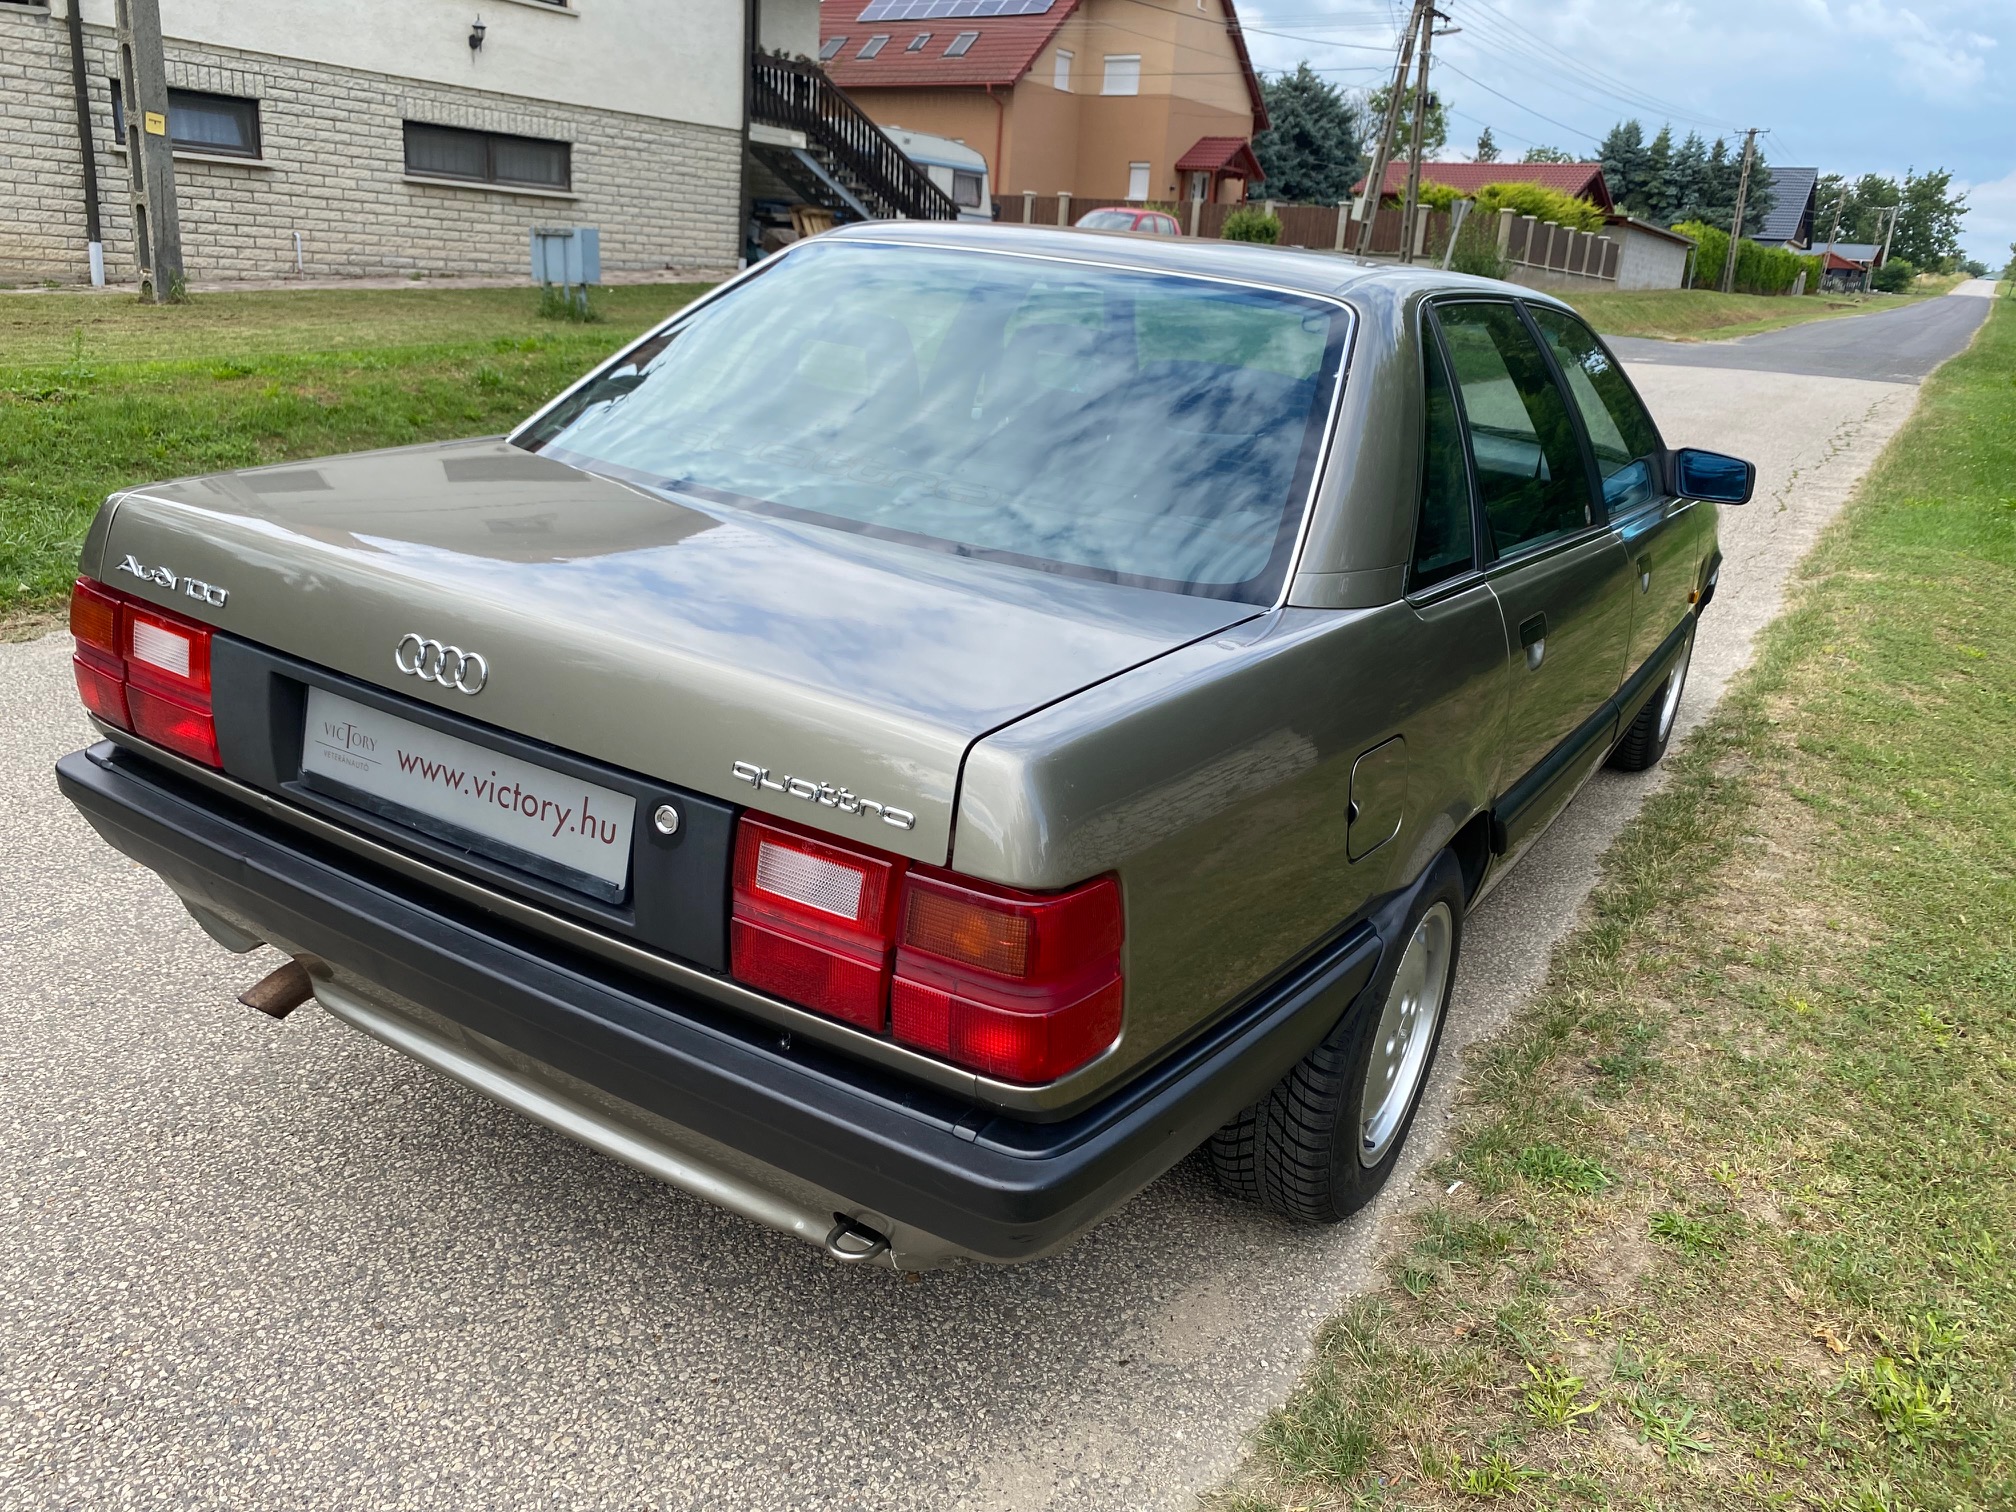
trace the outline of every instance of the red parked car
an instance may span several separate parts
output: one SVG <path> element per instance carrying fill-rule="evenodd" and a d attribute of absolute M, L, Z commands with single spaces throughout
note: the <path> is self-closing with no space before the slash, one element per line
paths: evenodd
<path fill-rule="evenodd" d="M 1167 213 L 1124 206 L 1098 208 L 1088 212 L 1074 223 L 1076 228 L 1128 232 L 1167 236 L 1179 236 L 1183 234 L 1175 217 Z"/>

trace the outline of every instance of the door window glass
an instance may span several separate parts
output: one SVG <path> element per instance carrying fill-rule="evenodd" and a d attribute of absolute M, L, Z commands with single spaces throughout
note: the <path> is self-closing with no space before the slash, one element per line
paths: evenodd
<path fill-rule="evenodd" d="M 1565 398 L 1515 306 L 1505 302 L 1442 305 L 1437 310 L 1464 413 L 1480 497 L 1493 545 L 1499 555 L 1580 529 L 1593 520 L 1584 461 Z"/>
<path fill-rule="evenodd" d="M 1425 440 L 1420 507 L 1411 578 L 1411 588 L 1423 588 L 1468 570 L 1473 564 L 1473 532 L 1470 488 L 1465 464 L 1462 428 L 1444 360 L 1432 330 L 1424 331 L 1423 356 L 1426 379 L 1424 426 Z"/>
<path fill-rule="evenodd" d="M 1561 312 L 1539 307 L 1528 307 L 1563 372 L 1586 429 L 1602 480 L 1607 511 L 1615 516 L 1657 496 L 1656 453 L 1660 444 L 1655 425 L 1616 363 L 1585 324 Z"/>

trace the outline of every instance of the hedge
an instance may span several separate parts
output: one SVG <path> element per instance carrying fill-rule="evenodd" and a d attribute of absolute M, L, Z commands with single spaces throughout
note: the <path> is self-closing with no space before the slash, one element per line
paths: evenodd
<path fill-rule="evenodd" d="M 1746 238 L 1739 240 L 1733 292 L 1769 295 L 1790 294 L 1803 270 L 1807 275 L 1806 293 L 1819 294 L 1822 284 L 1822 257 L 1799 255 L 1783 248 L 1768 248 Z M 1671 228 L 1697 241 L 1692 287 L 1719 289 L 1728 254 L 1729 233 L 1701 222 L 1682 222 Z"/>
<path fill-rule="evenodd" d="M 1517 181 L 1486 184 L 1468 198 L 1475 200 L 1472 216 L 1493 221 L 1501 208 L 1585 231 L 1600 231 L 1605 223 L 1603 210 L 1594 203 L 1538 184 Z M 1447 211 L 1458 199 L 1466 197 L 1451 186 L 1424 182 L 1421 195 L 1422 201 L 1434 210 Z"/>

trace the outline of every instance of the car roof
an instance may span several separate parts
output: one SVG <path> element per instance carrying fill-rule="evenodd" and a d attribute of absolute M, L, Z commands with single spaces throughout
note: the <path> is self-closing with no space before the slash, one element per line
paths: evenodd
<path fill-rule="evenodd" d="M 1144 238 L 1122 232 L 949 221 L 872 221 L 852 223 L 822 234 L 820 238 L 985 252 L 1003 252 L 1076 259 L 1139 270 L 1232 279 L 1291 291 L 1345 298 L 1358 294 L 1392 301 L 1417 292 L 1450 291 L 1508 293 L 1552 305 L 1560 302 L 1542 291 L 1422 266 L 1366 261 L 1335 252 L 1196 238 Z"/>

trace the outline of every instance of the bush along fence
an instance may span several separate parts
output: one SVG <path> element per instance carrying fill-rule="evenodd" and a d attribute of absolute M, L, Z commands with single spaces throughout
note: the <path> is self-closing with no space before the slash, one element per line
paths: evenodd
<path fill-rule="evenodd" d="M 1782 295 L 1799 292 L 1818 294 L 1821 288 L 1823 259 L 1816 255 L 1802 255 L 1780 248 L 1766 248 L 1746 238 L 1739 240 L 1733 292 L 1767 295 Z M 1697 221 L 1677 224 L 1673 229 L 1697 241 L 1689 288 L 1719 289 L 1728 258 L 1729 233 Z"/>
<path fill-rule="evenodd" d="M 1232 204 L 1198 201 L 1176 204 L 1031 194 L 1001 199 L 1001 222 L 1042 226 L 1070 225 L 1079 215 L 1112 203 L 1163 210 L 1175 216 L 1187 235 L 1224 240 L 1228 220 L 1257 211 L 1278 221 L 1278 245 L 1355 252 L 1359 225 L 1343 207 L 1265 202 Z M 1600 233 L 1506 208 L 1498 210 L 1492 235 L 1499 264 L 1565 280 L 1616 281 L 1621 250 L 1617 242 Z M 1416 207 L 1411 246 L 1415 260 L 1439 264 L 1447 251 L 1455 219 L 1454 208 Z M 1397 258 L 1407 237 L 1406 217 L 1400 206 L 1380 205 L 1373 219 L 1368 254 L 1376 258 Z M 1466 244 L 1484 221 L 1473 209 L 1465 233 Z"/>

